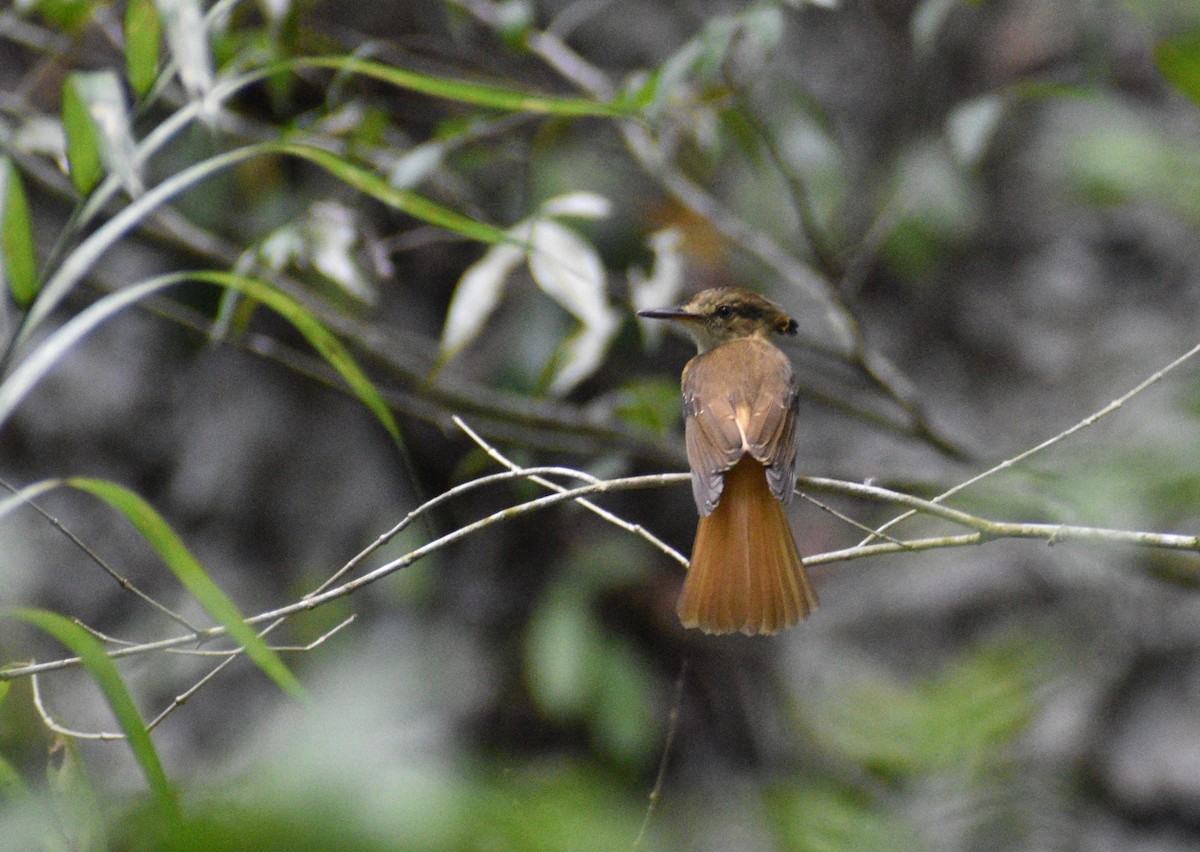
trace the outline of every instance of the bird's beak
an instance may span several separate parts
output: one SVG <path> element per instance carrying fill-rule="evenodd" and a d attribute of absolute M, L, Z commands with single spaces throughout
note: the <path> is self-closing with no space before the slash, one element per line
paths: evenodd
<path fill-rule="evenodd" d="M 681 321 L 693 321 L 701 319 L 699 315 L 689 312 L 682 306 L 639 311 L 637 315 L 642 318 L 659 319 Z"/>

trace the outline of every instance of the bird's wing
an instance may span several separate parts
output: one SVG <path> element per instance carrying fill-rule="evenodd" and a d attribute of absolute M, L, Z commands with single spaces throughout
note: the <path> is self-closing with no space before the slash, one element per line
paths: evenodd
<path fill-rule="evenodd" d="M 773 495 L 787 503 L 794 485 L 796 394 L 794 374 L 788 358 L 767 341 L 750 338 L 731 341 L 693 358 L 683 373 L 683 388 L 686 442 L 695 500 L 701 516 L 709 515 L 719 502 L 724 483 L 724 473 L 747 453 L 764 465 Z"/>
<path fill-rule="evenodd" d="M 749 408 L 745 430 L 750 442 L 749 453 L 765 466 L 769 485 L 774 496 L 786 504 L 790 501 L 794 488 L 797 445 L 796 423 L 797 417 L 798 395 L 793 368 L 787 356 L 765 341 L 761 344 L 770 351 L 757 361 L 761 367 L 755 376 L 757 393 Z"/>

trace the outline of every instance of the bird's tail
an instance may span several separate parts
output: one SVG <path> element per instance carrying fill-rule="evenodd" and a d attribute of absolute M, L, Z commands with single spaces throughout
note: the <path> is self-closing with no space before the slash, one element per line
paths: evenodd
<path fill-rule="evenodd" d="M 772 634 L 800 622 L 819 604 L 802 564 L 781 502 L 770 492 L 763 465 L 746 454 L 726 475 L 719 505 L 699 522 L 690 566 L 676 610 L 685 627 L 697 627 L 708 633 Z"/>

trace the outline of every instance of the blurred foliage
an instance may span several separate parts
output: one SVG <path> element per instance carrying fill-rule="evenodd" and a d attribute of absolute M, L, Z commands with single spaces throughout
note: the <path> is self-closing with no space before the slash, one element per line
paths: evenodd
<path fill-rule="evenodd" d="M 1005 765 L 1005 751 L 1029 722 L 1033 709 L 1033 693 L 1039 670 L 1037 649 L 1027 643 L 1006 642 L 984 647 L 948 667 L 931 681 L 908 687 L 878 679 L 840 691 L 824 714 L 817 737 L 828 747 L 894 783 L 907 776 L 938 771 L 978 772 Z"/>
<path fill-rule="evenodd" d="M 767 790 L 767 802 L 775 834 L 780 848 L 793 848 L 825 852 L 853 849 L 921 850 L 928 847 L 915 828 L 872 802 L 863 793 L 820 784 L 795 784 Z"/>
<path fill-rule="evenodd" d="M 630 791 L 625 775 L 580 759 L 545 757 L 514 764 L 507 760 L 470 760 L 412 740 L 396 755 L 387 732 L 363 725 L 364 719 L 385 719 L 387 695 L 368 691 L 354 694 L 356 708 L 346 717 L 345 694 L 328 692 L 286 724 L 289 733 L 278 732 L 249 747 L 254 766 L 218 783 L 197 778 L 182 794 L 187 819 L 176 830 L 161 822 L 139 797 L 121 797 L 96 784 L 72 741 L 60 741 L 46 797 L 10 792 L 0 818 L 6 837 L 54 849 L 56 834 L 73 848 L 230 849 L 476 849 L 608 849 L 629 847 L 645 814 L 645 798 Z M 1022 639 L 983 646 L 922 683 L 904 686 L 882 680 L 833 691 L 814 712 L 830 725 L 815 734 L 830 758 L 869 768 L 887 782 L 890 794 L 869 783 L 833 782 L 809 771 L 763 787 L 762 830 L 776 837 L 781 847 L 824 850 L 871 848 L 926 849 L 918 824 L 897 804 L 932 775 L 951 773 L 973 786 L 1001 784 L 1013 759 L 1010 748 L 1028 720 L 1040 669 L 1037 647 Z M 651 825 L 645 848 L 673 848 L 672 836 L 687 837 L 687 814 L 704 807 L 703 799 L 683 787 L 669 791 L 664 817 Z M 635 656 L 611 647 L 597 649 L 614 669 L 594 668 L 596 676 L 621 681 L 615 667 L 640 668 Z M 619 732 L 598 730 L 601 749 L 622 760 L 634 757 Z M 539 695 L 556 717 L 582 708 L 565 706 L 561 696 Z M 578 647 L 587 625 L 566 634 L 539 638 Z M 624 692 L 618 709 L 637 718 L 634 693 Z M 597 709 L 594 724 L 604 726 L 607 710 Z M 653 728 L 653 718 L 638 723 Z"/>
<path fill-rule="evenodd" d="M 613 409 L 619 416 L 633 424 L 661 434 L 667 433 L 681 421 L 682 415 L 679 399 L 678 383 L 668 380 L 655 379 L 630 382 L 615 391 L 616 403 Z"/>
<path fill-rule="evenodd" d="M 655 682 L 647 663 L 628 641 L 607 633 L 595 615 L 597 599 L 606 591 L 637 576 L 641 547 L 624 538 L 588 548 L 571 561 L 571 567 L 546 590 L 531 618 L 526 637 L 526 670 L 534 700 L 549 717 L 559 722 L 582 721 L 587 725 L 600 755 L 629 766 L 644 765 L 650 761 L 661 738 L 658 728 L 661 713 L 653 700 Z"/>

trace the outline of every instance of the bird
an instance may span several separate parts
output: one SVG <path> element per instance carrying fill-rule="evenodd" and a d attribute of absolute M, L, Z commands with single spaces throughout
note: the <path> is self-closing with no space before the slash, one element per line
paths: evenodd
<path fill-rule="evenodd" d="M 798 390 L 794 369 L 788 357 L 769 339 L 775 335 L 795 335 L 798 323 L 772 301 L 739 286 L 704 289 L 681 306 L 639 311 L 639 317 L 668 320 L 692 337 L 699 352 L 684 367 L 681 383 L 685 421 L 685 439 L 694 499 L 700 516 L 688 569 L 676 609 L 683 626 L 714 634 L 770 635 L 800 623 L 818 606 L 818 599 L 805 570 L 785 510 L 794 492 Z"/>

